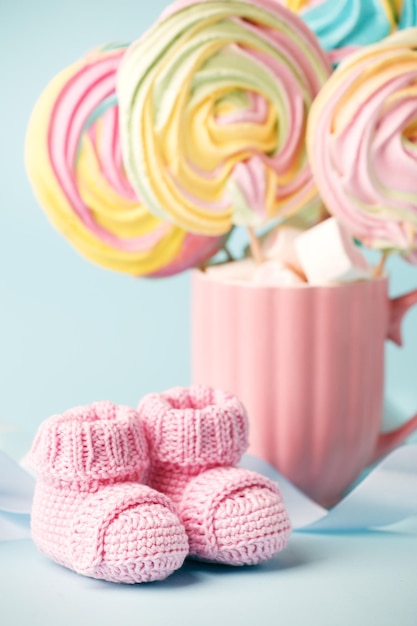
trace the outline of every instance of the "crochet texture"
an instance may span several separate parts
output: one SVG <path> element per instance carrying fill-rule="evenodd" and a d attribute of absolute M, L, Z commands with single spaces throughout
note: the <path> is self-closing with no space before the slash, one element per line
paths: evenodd
<path fill-rule="evenodd" d="M 83 575 L 115 582 L 137 583 L 163 579 L 181 566 L 188 552 L 188 539 L 169 498 L 140 483 L 143 479 L 149 464 L 148 448 L 142 425 L 134 409 L 102 402 L 74 409 L 47 419 L 40 427 L 28 457 L 28 462 L 38 474 L 31 517 L 32 536 L 39 549 L 53 560 Z"/>
<path fill-rule="evenodd" d="M 286 546 L 290 533 L 290 522 L 277 485 L 261 475 L 235 466 L 248 446 L 248 422 L 244 407 L 234 395 L 203 386 L 196 386 L 188 389 L 178 387 L 161 394 L 149 394 L 139 403 L 138 412 L 144 424 L 150 450 L 151 463 L 148 482 L 152 487 L 168 495 L 176 505 L 189 539 L 191 555 L 203 559 L 235 565 L 255 564 L 267 560 Z"/>

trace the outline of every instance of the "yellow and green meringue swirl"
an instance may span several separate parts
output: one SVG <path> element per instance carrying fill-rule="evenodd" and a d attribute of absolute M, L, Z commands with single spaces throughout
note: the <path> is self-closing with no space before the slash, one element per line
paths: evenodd
<path fill-rule="evenodd" d="M 307 158 L 305 146 L 306 120 L 312 101 L 331 73 L 328 61 L 315 38 L 298 17 L 272 0 L 216 0 L 175 2 L 145 35 L 130 47 L 120 66 L 117 85 L 123 158 L 129 180 L 149 210 L 156 216 L 170 221 L 189 232 L 210 235 L 226 233 L 233 224 L 257 226 L 272 217 L 318 210 L 320 203 Z"/>

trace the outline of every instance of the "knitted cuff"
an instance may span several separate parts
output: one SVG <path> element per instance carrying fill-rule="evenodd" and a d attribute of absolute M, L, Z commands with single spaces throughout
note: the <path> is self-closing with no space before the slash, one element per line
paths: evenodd
<path fill-rule="evenodd" d="M 161 394 L 149 394 L 139 403 L 138 412 L 144 424 L 149 445 L 152 462 L 157 461 L 183 466 L 232 465 L 237 463 L 248 446 L 248 423 L 245 409 L 238 399 L 231 394 L 204 386 L 195 386 L 188 389 L 177 387 Z"/>
<path fill-rule="evenodd" d="M 115 405 L 109 402 L 100 402 L 72 409 L 60 415 L 54 415 L 41 424 L 28 457 L 28 464 L 39 474 L 48 479 L 73 482 L 139 480 L 149 464 L 148 448 L 143 427 L 135 410 L 128 407 Z"/>

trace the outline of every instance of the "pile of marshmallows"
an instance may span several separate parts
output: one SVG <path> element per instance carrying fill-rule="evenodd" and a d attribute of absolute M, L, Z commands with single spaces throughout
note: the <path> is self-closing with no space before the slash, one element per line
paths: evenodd
<path fill-rule="evenodd" d="M 272 286 L 321 285 L 352 282 L 372 279 L 375 271 L 355 244 L 346 228 L 336 218 L 332 217 L 307 230 L 304 222 L 294 219 L 287 224 L 273 230 L 264 237 L 262 243 L 263 263 L 257 263 L 251 258 L 207 268 L 207 273 L 221 280 L 236 282 L 249 282 L 255 285 Z"/>
<path fill-rule="evenodd" d="M 211 264 L 235 227 L 249 228 L 252 237 L 257 228 L 272 229 L 262 242 L 262 264 L 246 260 L 211 269 L 221 276 L 277 285 L 325 284 L 370 279 L 375 275 L 353 240 L 385 255 L 398 252 L 409 262 L 417 265 L 417 13 L 414 2 L 344 2 L 342 12 L 335 0 L 294 1 L 288 0 L 179 0 L 169 5 L 154 25 L 129 47 L 109 45 L 91 52 L 61 72 L 45 89 L 32 114 L 26 141 L 26 165 L 36 197 L 54 225 L 84 257 L 103 267 L 137 276 L 160 277 Z"/>

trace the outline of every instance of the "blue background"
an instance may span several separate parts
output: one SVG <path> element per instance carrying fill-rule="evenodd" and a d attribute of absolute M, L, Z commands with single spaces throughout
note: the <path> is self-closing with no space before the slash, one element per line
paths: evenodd
<path fill-rule="evenodd" d="M 0 62 L 2 93 L 0 100 L 1 138 L 0 145 L 1 173 L 0 196 L 1 269 L 0 348 L 1 373 L 0 422 L 13 427 L 14 433 L 0 435 L 0 442 L 14 454 L 20 455 L 40 421 L 49 415 L 76 405 L 100 399 L 135 405 L 144 393 L 190 382 L 189 308 L 190 298 L 189 274 L 162 280 L 137 280 L 98 268 L 84 260 L 50 225 L 34 199 L 24 171 L 23 150 L 26 127 L 32 107 L 48 81 L 59 71 L 90 49 L 110 41 L 129 41 L 137 37 L 153 22 L 167 2 L 163 0 L 107 0 L 81 1 L 44 0 L 15 2 L 0 0 L 0 23 L 2 47 Z M 388 347 L 387 382 L 388 413 L 396 422 L 417 410 L 417 310 L 416 306 L 407 316 L 404 328 L 406 348 Z M 392 294 L 398 294 L 417 287 L 417 270 L 399 259 L 389 261 Z"/>
<path fill-rule="evenodd" d="M 166 4 L 166 0 L 35 0 L 0 0 L 1 55 L 0 142 L 0 291 L 0 424 L 8 424 L 14 431 L 0 434 L 0 444 L 17 457 L 24 452 L 38 424 L 47 416 L 75 405 L 105 398 L 135 405 L 143 393 L 190 382 L 189 307 L 190 297 L 189 274 L 162 281 L 135 280 L 97 268 L 82 259 L 48 223 L 31 192 L 23 166 L 24 136 L 30 112 L 43 87 L 56 73 L 90 49 L 108 41 L 135 39 L 150 25 Z M 287 550 L 268 563 L 255 568 L 229 568 L 189 562 L 165 582 L 130 588 L 82 578 L 42 557 L 30 541 L 0 544 L 0 620 L 3 626 L 87 623 L 91 626 L 120 623 L 145 626 L 232 624 L 349 626 L 354 624 L 415 626 L 416 622 L 415 571 L 417 545 L 415 524 L 401 532 L 310 536 L 295 534 Z M 406 348 L 387 347 L 387 421 L 399 421 L 417 410 L 417 307 L 407 315 L 404 327 Z M 417 287 L 417 270 L 398 259 L 390 260 L 391 292 L 395 295 Z"/>

